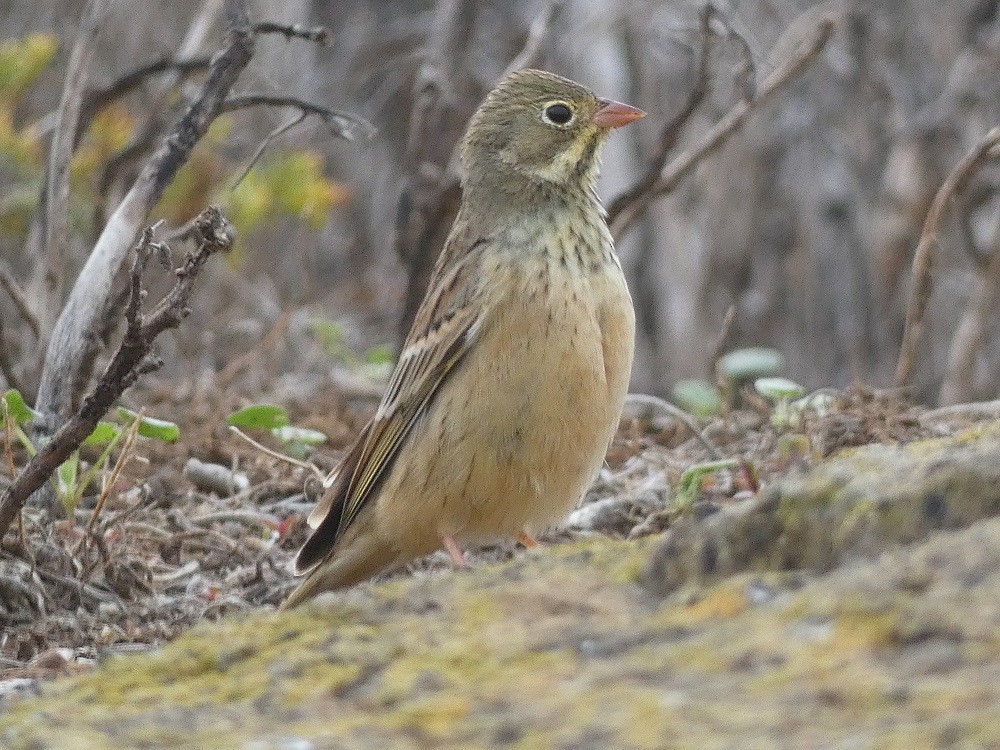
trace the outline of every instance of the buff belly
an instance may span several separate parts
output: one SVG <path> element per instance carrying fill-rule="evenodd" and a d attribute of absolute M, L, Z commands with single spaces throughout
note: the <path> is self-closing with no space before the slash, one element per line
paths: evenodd
<path fill-rule="evenodd" d="M 532 264 L 498 267 L 497 272 L 515 274 L 514 283 L 495 286 L 517 290 L 491 307 L 497 312 L 479 332 L 479 349 L 464 361 L 441 390 L 408 439 L 420 443 L 420 450 L 407 453 L 415 459 L 396 465 L 380 491 L 375 510 L 385 538 L 402 540 L 399 562 L 440 548 L 443 533 L 473 544 L 535 531 L 559 519 L 579 501 L 599 470 L 618 423 L 630 376 L 634 341 L 634 316 L 628 291 L 618 263 L 610 262 L 580 274 L 553 273 L 555 259 L 543 258 Z"/>

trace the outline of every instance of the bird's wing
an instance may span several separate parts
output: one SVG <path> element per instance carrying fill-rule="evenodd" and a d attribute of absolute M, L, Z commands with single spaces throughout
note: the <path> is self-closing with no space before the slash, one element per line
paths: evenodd
<path fill-rule="evenodd" d="M 296 557 L 296 572 L 308 571 L 327 556 L 340 536 L 372 497 L 379 482 L 387 473 L 414 425 L 475 340 L 483 312 L 480 302 L 478 276 L 483 238 L 467 244 L 459 235 L 449 240 L 434 270 L 428 292 L 419 309 L 397 365 L 376 415 L 364 429 L 341 463 L 336 480 L 310 516 L 310 524 L 316 528 Z"/>

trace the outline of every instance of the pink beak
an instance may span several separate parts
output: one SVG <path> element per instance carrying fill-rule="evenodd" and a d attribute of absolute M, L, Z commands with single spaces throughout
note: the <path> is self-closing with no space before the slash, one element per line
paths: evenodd
<path fill-rule="evenodd" d="M 618 128 L 629 124 L 645 116 L 645 112 L 639 109 L 623 103 L 602 99 L 598 99 L 600 106 L 592 121 L 601 128 Z"/>

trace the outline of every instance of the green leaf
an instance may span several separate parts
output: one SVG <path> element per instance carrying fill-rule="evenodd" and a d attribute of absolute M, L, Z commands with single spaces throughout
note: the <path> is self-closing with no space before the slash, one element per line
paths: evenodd
<path fill-rule="evenodd" d="M 272 434 L 283 443 L 288 444 L 296 443 L 310 446 L 324 444 L 327 440 L 327 436 L 322 432 L 315 430 L 287 425 L 271 429 Z"/>
<path fill-rule="evenodd" d="M 357 364 L 357 358 L 348 346 L 346 333 L 341 325 L 331 320 L 317 318 L 310 321 L 310 326 L 318 342 L 328 357 L 335 361 L 352 367 Z"/>
<path fill-rule="evenodd" d="M 271 430 L 289 425 L 290 421 L 286 412 L 282 407 L 269 404 L 256 404 L 234 412 L 227 417 L 227 424 L 242 429 L 266 429 Z"/>
<path fill-rule="evenodd" d="M 67 460 L 58 467 L 56 473 L 56 488 L 58 496 L 64 501 L 67 511 L 73 511 L 73 498 L 75 497 L 77 486 L 77 478 L 79 463 L 79 455 L 78 451 L 74 451 Z"/>
<path fill-rule="evenodd" d="M 25 92 L 49 64 L 59 47 L 58 38 L 51 34 L 34 33 L 20 39 L 6 40 L 0 43 L 0 99 L 12 101 Z"/>
<path fill-rule="evenodd" d="M 778 377 L 763 377 L 755 379 L 754 386 L 756 392 L 774 402 L 781 400 L 785 400 L 797 398 L 803 395 L 804 391 L 803 387 L 797 383 L 786 378 Z"/>
<path fill-rule="evenodd" d="M 753 347 L 736 350 L 721 357 L 718 363 L 718 369 L 725 378 L 732 381 L 742 381 L 754 378 L 777 375 L 782 369 L 784 362 L 782 354 L 774 349 Z"/>
<path fill-rule="evenodd" d="M 394 351 L 392 347 L 388 345 L 378 345 L 370 348 L 366 351 L 365 356 L 366 363 L 372 365 L 391 365 L 394 361 Z"/>
<path fill-rule="evenodd" d="M 735 469 L 740 463 L 735 459 L 723 459 L 714 461 L 697 464 L 690 467 L 682 474 L 679 490 L 679 499 L 683 502 L 691 502 L 699 494 L 701 487 L 701 481 L 703 477 L 721 470 Z"/>
<path fill-rule="evenodd" d="M 144 416 L 140 421 L 138 432 L 140 436 L 157 439 L 163 442 L 172 443 L 177 441 L 180 436 L 179 426 L 172 422 Z M 139 415 L 123 407 L 119 407 L 119 416 L 129 424 L 135 421 Z"/>
<path fill-rule="evenodd" d="M 682 379 L 675 384 L 672 390 L 672 394 L 675 402 L 684 409 L 698 418 L 709 418 L 719 413 L 722 405 L 722 400 L 716 387 L 706 381 L 693 379 Z"/>
<path fill-rule="evenodd" d="M 812 411 L 821 417 L 825 416 L 836 406 L 836 397 L 828 391 L 824 390 L 820 390 L 805 396 L 793 402 L 790 406 L 797 411 L 802 412 L 808 409 Z"/>
<path fill-rule="evenodd" d="M 11 416 L 17 424 L 23 424 L 42 415 L 38 412 L 28 407 L 19 391 L 12 388 L 5 392 L 4 397 Z"/>
<path fill-rule="evenodd" d="M 113 423 L 104 421 L 100 421 L 96 427 L 84 441 L 83 445 L 92 446 L 100 446 L 111 442 L 117 439 L 121 435 L 121 430 L 119 426 Z"/>

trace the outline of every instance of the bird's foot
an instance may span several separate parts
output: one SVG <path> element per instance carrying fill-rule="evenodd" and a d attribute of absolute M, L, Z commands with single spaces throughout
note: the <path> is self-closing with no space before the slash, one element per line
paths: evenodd
<path fill-rule="evenodd" d="M 451 535 L 447 534 L 443 534 L 442 539 L 445 550 L 447 551 L 455 567 L 461 569 L 465 569 L 469 567 L 465 559 L 464 553 L 458 541 Z"/>
<path fill-rule="evenodd" d="M 525 531 L 523 530 L 517 534 L 517 541 L 527 549 L 531 549 L 540 546 L 540 543 Z"/>

